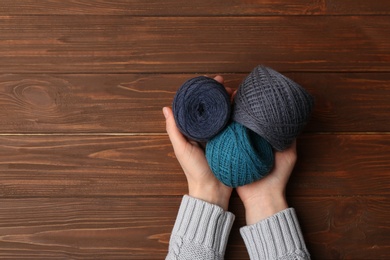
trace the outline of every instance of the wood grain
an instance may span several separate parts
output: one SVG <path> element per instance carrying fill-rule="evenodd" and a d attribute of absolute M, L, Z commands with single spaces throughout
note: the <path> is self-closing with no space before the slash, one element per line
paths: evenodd
<path fill-rule="evenodd" d="M 5 112 L 0 114 L 0 133 L 165 133 L 165 125 L 161 110 L 163 106 L 170 106 L 176 91 L 184 81 L 196 75 L 194 74 L 159 74 L 155 75 L 133 74 L 128 75 L 108 74 L 99 75 L 73 74 L 69 75 L 61 74 L 53 75 L 19 74 L 17 75 L 0 75 L 0 110 Z M 305 87 L 315 98 L 316 103 L 311 120 L 305 132 L 390 132 L 389 116 L 390 112 L 390 88 L 388 83 L 390 79 L 390 73 L 284 73 L 289 77 Z M 224 74 L 226 87 L 236 88 L 247 74 Z"/>
<path fill-rule="evenodd" d="M 237 88 L 242 79 L 258 64 L 264 64 L 284 73 L 306 88 L 315 97 L 316 105 L 310 122 L 298 142 L 298 162 L 287 186 L 288 204 L 296 209 L 312 259 L 390 259 L 390 120 L 390 6 L 387 0 L 368 1 L 364 0 L 197 0 L 193 1 L 123 0 L 1 0 L 0 8 L 0 259 L 163 259 L 166 254 L 169 238 L 182 195 L 187 192 L 187 183 L 166 134 L 161 108 L 170 104 L 177 89 L 186 79 L 201 74 L 223 74 L 228 87 Z M 249 259 L 238 230 L 245 224 L 244 209 L 237 194 L 233 192 L 230 209 L 236 216 L 225 259 Z"/>
<path fill-rule="evenodd" d="M 2 0 L 0 11 L 2 15 L 35 15 L 39 14 L 66 15 L 122 15 L 155 16 L 205 16 L 228 15 L 249 15 L 253 16 L 274 15 L 367 15 L 390 14 L 390 6 L 386 0 L 378 0 L 374 1 L 358 0 L 291 0 L 287 2 L 282 0 L 243 1 L 241 0 L 207 0 L 185 1 L 166 0 L 163 5 L 160 0 L 150 0 L 146 1 L 136 0 L 101 0 L 95 1 L 81 0 L 43 0 L 39 1 L 29 0 Z"/>
<path fill-rule="evenodd" d="M 54 198 L 0 199 L 0 258 L 47 259 L 61 258 L 84 259 L 162 259 L 166 253 L 170 235 L 180 202 L 181 197 L 157 198 L 81 198 L 77 200 L 66 198 L 60 199 Z M 389 257 L 389 221 L 390 203 L 386 197 L 328 197 L 316 198 L 308 197 L 302 198 L 290 197 L 290 205 L 296 209 L 302 228 L 305 233 L 305 239 L 313 259 L 375 259 L 384 259 Z M 241 213 L 243 208 L 238 198 L 233 198 L 230 207 L 237 217 L 231 233 L 225 259 L 249 259 L 238 229 L 246 223 Z"/>
<path fill-rule="evenodd" d="M 124 196 L 179 195 L 187 192 L 186 180 L 175 157 L 167 136 L 60 136 L 45 135 L 41 136 L 0 136 L 0 197 L 37 197 Z M 390 135 L 347 135 L 314 134 L 302 136 L 298 142 L 299 159 L 286 193 L 291 196 L 378 195 L 390 194 L 389 186 L 390 148 Z"/>
<path fill-rule="evenodd" d="M 129 15 L 152 16 L 200 16 L 231 15 L 268 15 L 273 14 L 292 15 L 323 13 L 325 8 L 325 4 L 323 0 L 319 1 L 307 0 L 296 0 L 290 1 L 287 5 L 283 0 L 252 1 L 247 1 L 231 0 L 227 1 L 217 0 L 210 1 L 206 0 L 184 1 L 167 0 L 161 5 L 161 1 L 155 0 L 144 1 L 138 0 L 118 0 L 120 1 L 108 0 L 90 1 L 84 0 L 80 1 L 70 0 L 65 1 L 53 0 L 45 0 L 37 2 L 32 0 L 22 1 L 2 0 L 2 4 L 0 11 L 4 14 L 60 14 L 72 15 L 77 14 L 83 15 L 87 14 L 98 15 Z"/>
<path fill-rule="evenodd" d="M 0 16 L 0 70 L 4 73 L 120 73 L 207 73 L 248 72 L 261 62 L 278 70 L 291 71 L 352 71 L 356 72 L 379 71 L 390 71 L 390 16 L 326 16 L 312 17 L 308 16 L 222 17 L 144 17 L 118 16 L 61 16 L 41 15 L 38 20 L 33 16 Z"/>
<path fill-rule="evenodd" d="M 305 233 L 305 238 L 309 249 L 313 255 L 313 259 L 388 259 L 390 255 L 390 235 L 389 237 L 390 226 L 389 218 L 390 216 L 388 196 L 382 198 L 370 197 L 319 198 L 295 199 L 291 198 L 291 205 L 297 209 L 300 222 Z M 319 214 L 314 212 L 319 210 Z"/>
<path fill-rule="evenodd" d="M 60 258 L 73 259 L 162 259 L 167 250 L 169 237 L 179 204 L 179 199 L 161 199 L 157 198 L 147 199 L 141 198 L 81 199 L 77 200 L 71 199 L 50 199 L 1 200 L 0 205 L 0 258 L 41 259 L 56 259 Z"/>
<path fill-rule="evenodd" d="M 390 15 L 390 6 L 387 0 L 382 0 L 370 1 L 360 0 L 325 0 L 326 12 L 328 14 L 336 14 L 342 15 L 355 14 L 378 15 Z"/>

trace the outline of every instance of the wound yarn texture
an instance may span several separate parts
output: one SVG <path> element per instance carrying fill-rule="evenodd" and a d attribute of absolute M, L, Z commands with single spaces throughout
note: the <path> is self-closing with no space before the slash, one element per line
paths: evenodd
<path fill-rule="evenodd" d="M 312 97 L 306 90 L 289 78 L 270 68 L 262 66 L 258 66 L 246 77 L 239 87 L 236 95 L 234 99 L 234 106 L 232 114 L 233 120 L 243 125 L 252 130 L 267 140 L 276 150 L 281 151 L 288 148 L 303 129 L 309 119 L 314 102 Z"/>
<path fill-rule="evenodd" d="M 207 141 L 219 133 L 227 124 L 230 118 L 231 108 L 230 98 L 223 85 L 214 79 L 203 76 L 198 76 L 187 81 L 179 88 L 174 98 L 172 108 L 177 127 L 186 136 L 191 139 L 199 142 L 203 142 Z"/>
<path fill-rule="evenodd" d="M 233 104 L 233 110 L 231 111 L 230 98 L 223 85 L 213 79 L 201 76 L 189 80 L 182 85 L 176 94 L 173 103 L 173 110 L 176 123 L 180 131 L 190 139 L 201 142 L 208 141 L 206 147 L 206 158 L 213 173 L 221 182 L 230 187 L 236 187 L 245 185 L 261 179 L 272 170 L 274 162 L 274 149 L 280 151 L 287 149 L 301 132 L 308 121 L 314 104 L 313 98 L 306 90 L 289 78 L 270 68 L 262 66 L 258 66 L 247 76 L 238 88 Z"/>
<path fill-rule="evenodd" d="M 274 156 L 272 147 L 266 140 L 251 130 L 236 122 L 232 122 L 219 134 L 208 142 L 206 146 L 206 157 L 211 170 L 218 179 L 227 186 L 232 187 L 242 186 L 253 182 L 262 178 L 272 169 L 274 161 Z"/>

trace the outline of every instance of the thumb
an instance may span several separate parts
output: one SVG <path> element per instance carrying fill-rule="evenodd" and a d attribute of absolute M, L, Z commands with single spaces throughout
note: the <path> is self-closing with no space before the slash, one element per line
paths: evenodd
<path fill-rule="evenodd" d="M 174 149 L 176 152 L 183 151 L 184 148 L 187 143 L 187 141 L 178 128 L 177 128 L 173 113 L 171 109 L 167 107 L 163 107 L 163 113 L 166 119 L 166 130 L 167 132 Z"/>

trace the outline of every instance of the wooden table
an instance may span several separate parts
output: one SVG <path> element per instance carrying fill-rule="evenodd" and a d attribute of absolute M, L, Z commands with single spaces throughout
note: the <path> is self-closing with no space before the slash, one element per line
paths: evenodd
<path fill-rule="evenodd" d="M 252 1 L 236 0 L 158 1 L 122 0 L 118 1 L 0 0 L 0 259 L 163 259 L 166 254 L 170 234 L 182 196 L 187 190 L 186 181 L 167 137 L 161 108 L 170 104 L 176 91 L 185 80 L 196 75 L 224 75 L 227 87 L 236 88 L 247 74 L 258 64 L 265 64 L 289 76 L 307 89 L 317 100 L 311 121 L 298 141 L 299 159 L 287 190 L 288 202 L 297 211 L 308 247 L 314 259 L 390 259 L 390 3 L 385 0 L 294 0 Z M 243 207 L 237 195 L 233 193 L 230 209 L 236 216 L 225 259 L 249 259 L 238 229 L 245 224 Z"/>

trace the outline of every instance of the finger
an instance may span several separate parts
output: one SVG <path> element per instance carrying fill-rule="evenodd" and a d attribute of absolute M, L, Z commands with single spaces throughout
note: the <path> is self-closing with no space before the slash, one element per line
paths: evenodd
<path fill-rule="evenodd" d="M 296 145 L 296 141 L 295 139 L 291 146 L 287 149 L 283 151 L 281 151 L 275 152 L 275 167 L 280 169 L 284 169 L 287 171 L 291 172 L 297 160 Z"/>
<path fill-rule="evenodd" d="M 232 101 L 233 101 L 237 93 L 237 89 L 235 90 L 234 91 L 231 96 Z"/>
<path fill-rule="evenodd" d="M 214 77 L 214 80 L 218 81 L 219 83 L 224 84 L 224 80 L 222 76 L 220 75 L 218 75 Z"/>
<path fill-rule="evenodd" d="M 296 141 L 297 143 L 296 139 L 295 139 L 290 146 L 289 148 L 288 146 L 288 148 L 284 150 L 279 152 L 280 153 L 296 153 Z"/>
<path fill-rule="evenodd" d="M 177 151 L 183 150 L 186 144 L 187 144 L 187 140 L 186 139 L 179 130 L 176 125 L 174 118 L 173 113 L 171 109 L 167 107 L 163 107 L 163 113 L 166 119 L 166 130 L 167 132 L 174 149 Z"/>
<path fill-rule="evenodd" d="M 231 101 L 233 100 L 234 96 L 236 91 L 233 91 L 235 90 L 229 87 L 225 87 L 226 92 L 227 92 L 230 97 Z M 214 77 L 214 80 L 218 81 L 219 83 L 224 84 L 224 78 L 220 75 L 218 75 Z"/>
<path fill-rule="evenodd" d="M 234 89 L 233 89 L 229 87 L 225 87 L 226 92 L 230 95 L 228 96 L 232 96 L 234 92 Z"/>
<path fill-rule="evenodd" d="M 206 142 L 198 142 L 194 141 L 190 141 L 189 142 L 191 145 L 201 148 L 204 152 L 206 147 Z"/>
<path fill-rule="evenodd" d="M 292 143 L 287 149 L 280 151 L 275 151 L 275 156 L 278 155 L 282 156 L 284 154 L 295 154 L 296 152 L 296 142 L 297 144 L 296 138 Z"/>
<path fill-rule="evenodd" d="M 220 75 L 218 75 L 214 77 L 214 81 L 215 80 L 220 83 L 223 84 L 224 84 L 224 78 Z M 235 93 L 234 89 L 233 89 L 229 87 L 225 87 L 225 89 L 230 97 L 233 97 L 231 96 Z"/>

